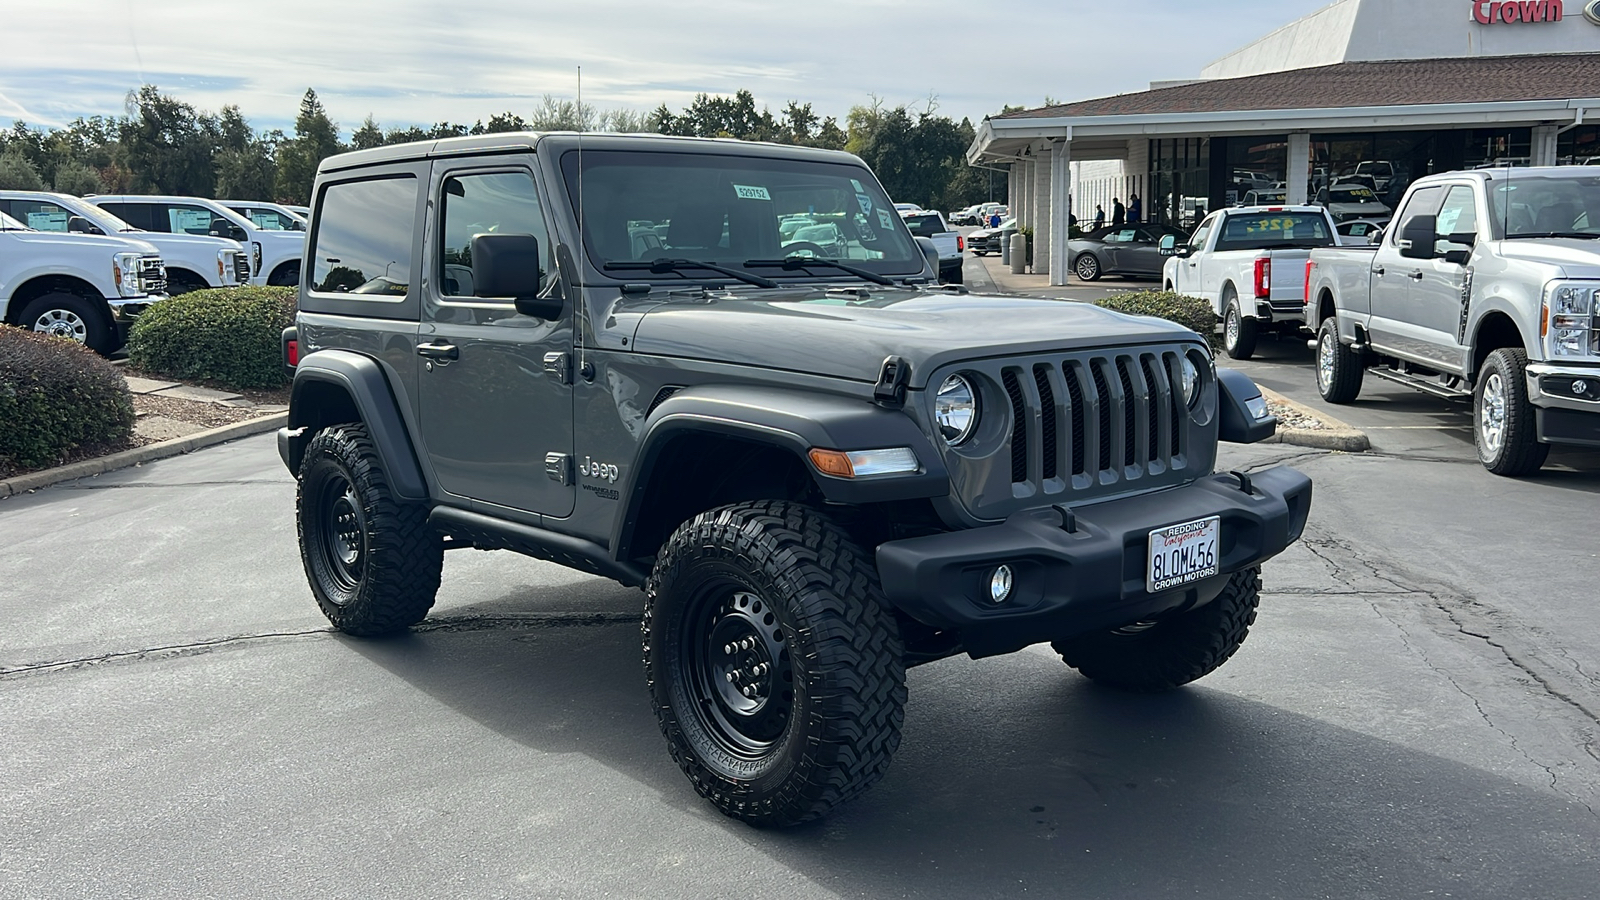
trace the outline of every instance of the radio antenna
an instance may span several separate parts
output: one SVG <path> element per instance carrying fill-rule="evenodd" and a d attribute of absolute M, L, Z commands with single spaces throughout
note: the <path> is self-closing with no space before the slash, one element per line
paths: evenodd
<path fill-rule="evenodd" d="M 577 131 L 577 203 L 576 216 L 578 228 L 577 239 L 580 255 L 586 243 L 583 190 L 583 180 L 584 170 L 582 146 L 582 137 L 585 126 L 582 98 L 581 77 L 581 64 L 576 73 L 576 92 L 575 127 Z M 587 362 L 586 358 L 587 342 L 583 329 L 583 324 L 589 313 L 584 292 L 581 285 L 575 285 L 574 310 L 574 326 L 577 332 L 578 371 L 586 371 Z"/>

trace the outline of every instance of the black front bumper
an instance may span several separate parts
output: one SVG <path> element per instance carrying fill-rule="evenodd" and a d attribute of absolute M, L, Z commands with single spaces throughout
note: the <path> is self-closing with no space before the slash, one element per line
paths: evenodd
<path fill-rule="evenodd" d="M 1054 507 L 1023 510 L 997 525 L 884 543 L 876 552 L 884 592 L 892 604 L 923 624 L 960 634 L 962 648 L 975 657 L 1005 653 L 1036 643 L 1119 626 L 1207 603 L 1219 593 L 1228 576 L 1280 553 L 1301 535 L 1309 512 L 1312 490 L 1310 479 L 1294 469 L 1278 467 L 1251 475 L 1249 494 L 1234 475 L 1213 475 L 1184 486 L 1073 509 L 1072 532 L 1063 527 L 1067 516 Z M 1220 517 L 1219 576 L 1155 594 L 1146 591 L 1147 546 L 1151 530 L 1215 516 Z M 1003 562 L 1015 572 L 1011 597 L 998 605 L 989 600 L 990 573 Z"/>

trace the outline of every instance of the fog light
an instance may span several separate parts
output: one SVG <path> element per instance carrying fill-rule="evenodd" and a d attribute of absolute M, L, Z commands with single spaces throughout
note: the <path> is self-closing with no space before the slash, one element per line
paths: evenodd
<path fill-rule="evenodd" d="M 1590 386 L 1588 381 L 1583 379 L 1575 379 L 1572 383 L 1571 389 L 1573 394 L 1578 397 L 1586 397 L 1590 392 Z"/>
<path fill-rule="evenodd" d="M 1001 565 L 994 570 L 991 576 L 989 587 L 991 599 L 996 604 L 1005 602 L 1011 594 L 1014 579 L 1012 571 L 1008 565 Z"/>

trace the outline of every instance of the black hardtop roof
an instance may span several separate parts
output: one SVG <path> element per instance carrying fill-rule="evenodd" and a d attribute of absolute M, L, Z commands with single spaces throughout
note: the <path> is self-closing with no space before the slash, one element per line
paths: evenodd
<path fill-rule="evenodd" d="M 437 139 L 392 145 L 340 154 L 323 159 L 318 173 L 429 158 L 537 150 L 558 153 L 580 146 L 592 150 L 623 150 L 771 156 L 832 162 L 849 162 L 864 165 L 858 157 L 845 152 L 772 143 L 744 141 L 728 138 L 704 138 L 638 133 L 510 132 L 475 136 Z"/>

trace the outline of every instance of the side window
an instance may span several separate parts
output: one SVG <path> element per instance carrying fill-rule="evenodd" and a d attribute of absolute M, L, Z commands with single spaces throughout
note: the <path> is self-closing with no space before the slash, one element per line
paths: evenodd
<path fill-rule="evenodd" d="M 408 294 L 417 198 L 417 180 L 409 176 L 331 184 L 324 188 L 314 237 L 310 291 L 323 293 L 365 295 L 348 299 L 384 300 L 401 298 Z"/>
<path fill-rule="evenodd" d="M 1103 240 L 1107 243 L 1130 243 L 1134 241 L 1137 233 L 1135 229 L 1124 229 L 1107 234 Z"/>
<path fill-rule="evenodd" d="M 165 216 L 165 227 L 158 230 L 176 234 L 209 235 L 213 230 L 213 220 L 221 217 L 216 215 L 210 210 L 203 207 L 180 204 L 166 204 L 164 208 Z M 221 224 L 227 225 L 225 218 Z"/>
<path fill-rule="evenodd" d="M 1471 187 L 1464 185 L 1450 187 L 1437 216 L 1436 232 L 1440 237 L 1435 246 L 1436 253 L 1441 255 L 1449 250 L 1468 249 L 1467 236 L 1475 237 L 1478 229 L 1476 203 Z M 1448 238 L 1461 238 L 1454 242 Z"/>
<path fill-rule="evenodd" d="M 161 216 L 159 223 L 153 215 L 153 205 L 148 203 L 104 203 L 102 208 L 138 229 L 155 232 L 166 232 L 165 216 Z"/>
<path fill-rule="evenodd" d="M 1389 243 L 1396 244 L 1409 221 L 1419 215 L 1432 215 L 1437 211 L 1444 192 L 1444 187 L 1434 186 L 1419 189 L 1414 192 L 1395 218 L 1390 231 Z"/>
<path fill-rule="evenodd" d="M 539 242 L 541 256 L 545 259 L 545 287 L 554 275 L 553 252 L 535 186 L 530 174 L 524 171 L 450 175 L 444 181 L 442 190 L 440 271 L 438 275 L 441 295 L 452 297 L 473 297 L 471 245 L 474 236 L 484 234 L 524 234 L 534 236 Z M 655 233 L 647 228 L 629 228 L 633 241 L 657 239 Z"/>
<path fill-rule="evenodd" d="M 1216 223 L 1216 219 L 1213 217 L 1205 220 L 1195 231 L 1189 240 L 1189 246 L 1193 252 L 1198 252 L 1202 250 L 1207 240 L 1212 229 Z"/>
<path fill-rule="evenodd" d="M 5 202 L 7 214 L 38 231 L 53 232 L 66 232 L 71 215 L 70 211 L 53 202 L 30 200 L 18 200 Z"/>

